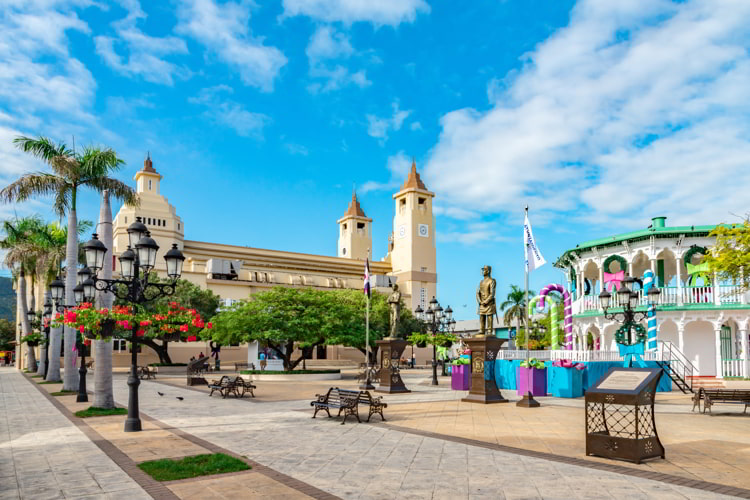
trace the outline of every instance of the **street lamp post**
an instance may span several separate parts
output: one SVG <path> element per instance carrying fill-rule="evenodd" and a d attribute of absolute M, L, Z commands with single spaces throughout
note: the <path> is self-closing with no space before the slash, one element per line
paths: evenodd
<path fill-rule="evenodd" d="M 85 287 L 92 287 L 96 290 L 110 292 L 122 300 L 127 300 L 135 307 L 158 298 L 174 294 L 176 283 L 181 274 L 185 257 L 174 243 L 165 256 L 167 274 L 171 281 L 170 283 L 150 283 L 148 278 L 156 263 L 156 257 L 159 246 L 151 237 L 146 225 L 141 222 L 141 218 L 137 217 L 135 222 L 128 227 L 129 246 L 119 257 L 122 279 L 107 279 L 99 278 L 95 275 L 102 269 L 107 247 L 98 239 L 97 234 L 93 234 L 92 239 L 84 245 L 87 266 L 94 274 L 81 284 Z M 142 430 L 139 412 L 138 387 L 140 383 L 137 374 L 137 360 L 138 342 L 137 335 L 138 325 L 134 324 L 131 331 L 131 368 L 127 383 L 129 390 L 128 412 L 124 432 L 137 432 Z"/>
<path fill-rule="evenodd" d="M 46 343 L 45 354 L 45 367 L 43 375 L 44 380 L 46 380 L 48 372 L 50 355 L 49 356 L 50 346 L 50 327 L 49 323 L 51 319 L 52 315 L 52 303 L 48 295 L 43 306 L 43 318 L 42 318 L 44 329 Z"/>
<path fill-rule="evenodd" d="M 429 304 L 428 308 L 424 310 L 418 305 L 415 311 L 417 317 L 430 332 L 434 337 L 439 333 L 452 333 L 455 329 L 456 322 L 452 317 L 453 312 L 449 305 L 444 311 L 434 296 Z M 437 369 L 437 352 L 436 343 L 433 339 L 433 353 L 432 368 L 433 372 L 432 385 L 438 386 Z"/>
<path fill-rule="evenodd" d="M 643 283 L 641 279 L 627 276 L 623 281 L 619 289 L 616 293 L 618 304 L 615 304 L 616 307 L 623 307 L 623 311 L 608 313 L 607 311 L 610 307 L 612 299 L 612 295 L 606 289 L 601 292 L 599 296 L 599 300 L 603 310 L 605 319 L 613 320 L 622 323 L 627 332 L 618 342 L 628 345 L 635 343 L 639 340 L 634 335 L 635 325 L 640 321 L 647 318 L 647 311 L 635 311 L 639 304 L 639 297 L 637 292 L 632 290 L 628 285 L 632 287 L 633 283 L 638 283 L 643 289 Z M 648 305 L 652 305 L 656 303 L 661 292 L 658 287 L 654 285 L 649 290 L 647 294 Z"/>

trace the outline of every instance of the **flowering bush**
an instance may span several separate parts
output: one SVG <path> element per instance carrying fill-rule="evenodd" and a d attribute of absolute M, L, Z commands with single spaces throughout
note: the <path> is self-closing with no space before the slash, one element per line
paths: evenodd
<path fill-rule="evenodd" d="M 45 336 L 37 332 L 33 332 L 29 334 L 21 337 L 21 343 L 31 343 L 31 345 L 35 345 L 41 342 L 45 342 Z"/>
<path fill-rule="evenodd" d="M 545 368 L 544 363 L 536 358 L 530 358 L 530 359 L 522 361 L 519 365 L 524 368 L 543 369 Z"/>
<path fill-rule="evenodd" d="M 187 341 L 195 341 L 202 330 L 212 328 L 212 324 L 204 322 L 197 310 L 184 308 L 175 302 L 171 302 L 167 313 L 135 313 L 131 306 L 114 306 L 110 309 L 105 308 L 95 309 L 91 303 L 84 303 L 67 311 L 62 315 L 58 314 L 51 324 L 55 326 L 65 325 L 77 330 L 83 334 L 100 339 L 115 334 L 119 337 L 127 338 L 131 337 L 134 328 L 137 337 L 163 338 L 171 336 L 170 340 L 180 340 L 184 337 Z"/>

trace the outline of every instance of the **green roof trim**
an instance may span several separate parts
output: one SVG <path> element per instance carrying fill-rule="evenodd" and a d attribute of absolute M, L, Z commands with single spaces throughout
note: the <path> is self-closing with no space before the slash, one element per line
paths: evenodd
<path fill-rule="evenodd" d="M 736 227 L 738 224 L 721 224 L 717 225 L 687 226 L 661 227 L 653 227 L 612 236 L 588 241 L 581 243 L 574 248 L 566 251 L 555 262 L 554 266 L 560 268 L 565 268 L 571 265 L 570 258 L 571 254 L 579 255 L 583 252 L 594 247 L 605 248 L 619 245 L 625 241 L 638 242 L 652 237 L 659 238 L 670 238 L 677 237 L 681 235 L 697 237 L 706 236 L 718 226 L 729 227 Z"/>

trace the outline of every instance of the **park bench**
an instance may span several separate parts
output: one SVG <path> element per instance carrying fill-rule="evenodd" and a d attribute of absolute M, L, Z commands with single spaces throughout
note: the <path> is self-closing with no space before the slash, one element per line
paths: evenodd
<path fill-rule="evenodd" d="M 248 370 L 250 364 L 248 363 L 235 362 L 234 365 L 234 372 L 238 372 L 242 370 Z"/>
<path fill-rule="evenodd" d="M 700 388 L 698 392 L 694 394 L 693 399 L 694 404 L 693 409 L 697 406 L 700 412 L 700 401 L 703 400 L 704 404 L 703 412 L 704 414 L 707 408 L 710 414 L 712 405 L 717 403 L 740 404 L 744 405 L 743 413 L 746 413 L 748 406 L 750 406 L 750 390 L 746 389 L 714 389 Z"/>
<path fill-rule="evenodd" d="M 244 396 L 245 392 L 249 392 L 251 395 L 251 397 L 255 397 L 254 395 L 254 391 L 257 387 L 251 382 L 246 380 L 241 376 L 234 377 L 235 389 L 235 395 L 240 398 Z"/>
<path fill-rule="evenodd" d="M 138 368 L 138 377 L 143 380 L 144 379 L 155 379 L 158 371 L 157 367 L 143 366 Z"/>
<path fill-rule="evenodd" d="M 222 396 L 222 398 L 226 398 L 229 393 L 235 393 L 236 389 L 236 381 L 228 376 L 222 376 L 220 380 L 215 380 L 211 382 L 208 386 L 211 390 L 209 396 L 212 396 L 213 392 L 218 391 Z"/>
<path fill-rule="evenodd" d="M 369 407 L 368 422 L 374 413 L 380 414 L 382 420 L 384 421 L 383 409 L 388 405 L 382 401 L 382 397 L 373 398 L 368 391 L 361 391 L 341 389 L 336 387 L 331 387 L 325 395 L 317 394 L 316 399 L 310 403 L 315 409 L 313 417 L 314 419 L 320 410 L 326 411 L 330 419 L 330 409 L 338 409 L 337 417 L 344 411 L 344 418 L 341 424 L 343 425 L 349 415 L 355 416 L 358 422 L 361 422 L 358 410 L 359 405 L 366 405 Z"/>
<path fill-rule="evenodd" d="M 202 385 L 207 385 L 208 383 L 202 375 L 204 371 L 204 366 L 209 358 L 205 356 L 201 357 L 201 358 L 188 362 L 186 369 L 187 375 L 187 386 Z"/>

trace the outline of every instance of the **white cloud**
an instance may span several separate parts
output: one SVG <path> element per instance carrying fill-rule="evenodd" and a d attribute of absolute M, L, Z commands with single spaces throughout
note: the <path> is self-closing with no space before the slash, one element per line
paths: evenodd
<path fill-rule="evenodd" d="M 412 112 L 412 110 L 401 110 L 398 101 L 393 101 L 392 106 L 393 114 L 389 117 L 379 117 L 368 113 L 366 117 L 368 124 L 368 135 L 381 139 L 381 145 L 387 140 L 389 131 L 399 131 L 406 119 Z"/>
<path fill-rule="evenodd" d="M 491 223 L 487 222 L 475 222 L 467 224 L 465 231 L 449 231 L 445 232 L 441 231 L 436 231 L 436 237 L 438 241 L 448 243 L 453 243 L 457 242 L 469 246 L 489 241 L 507 241 L 507 237 L 502 236 L 498 234 L 497 227 Z"/>
<path fill-rule="evenodd" d="M 311 37 L 306 50 L 309 66 L 309 74 L 315 81 L 308 86 L 308 91 L 314 94 L 319 92 L 323 93 L 336 90 L 351 84 L 355 85 L 361 88 L 371 85 L 372 82 L 367 79 L 365 69 L 353 72 L 342 64 L 330 65 L 329 61 L 335 59 L 347 59 L 355 53 L 348 36 L 330 26 L 320 26 Z"/>
<path fill-rule="evenodd" d="M 406 155 L 403 151 L 399 151 L 397 154 L 389 156 L 386 163 L 386 169 L 390 174 L 388 182 L 383 183 L 375 181 L 367 181 L 361 186 L 360 191 L 364 194 L 371 191 L 384 190 L 389 190 L 397 188 L 406 178 L 413 160 Z"/>
<path fill-rule="evenodd" d="M 238 71 L 243 82 L 248 85 L 257 87 L 264 91 L 272 91 L 274 82 L 282 67 L 287 63 L 287 59 L 279 49 L 263 44 L 263 39 L 251 36 L 249 28 L 251 3 L 244 3 L 227 2 L 219 5 L 212 0 L 181 0 L 178 10 L 179 22 L 175 32 L 194 38 L 218 56 L 218 58 Z"/>
<path fill-rule="evenodd" d="M 259 140 L 263 139 L 263 128 L 272 120 L 266 114 L 249 112 L 238 102 L 224 98 L 224 94 L 232 94 L 234 89 L 224 84 L 202 89 L 197 96 L 188 98 L 188 102 L 209 108 L 203 114 L 207 119 L 234 129 L 237 134 L 244 137 L 250 137 Z"/>
<path fill-rule="evenodd" d="M 287 0 L 283 0 L 284 17 L 302 15 L 326 22 L 342 22 L 346 24 L 357 22 L 370 22 L 376 25 L 387 25 L 396 26 L 403 22 L 414 22 L 418 13 L 429 13 L 430 9 L 427 3 L 423 0 Z"/>
<path fill-rule="evenodd" d="M 442 133 L 429 158 L 425 176 L 446 206 L 493 213 L 514 210 L 527 201 L 533 209 L 558 213 L 575 210 L 574 218 L 601 223 L 622 223 L 625 227 L 642 226 L 652 214 L 669 215 L 671 223 L 709 223 L 729 219 L 729 212 L 744 213 L 748 208 L 746 197 L 736 195 L 750 190 L 750 118 L 750 58 L 746 47 L 750 30 L 750 3 L 738 0 L 673 2 L 648 0 L 621 2 L 583 0 L 574 7 L 569 25 L 553 34 L 526 57 L 522 69 L 489 83 L 488 96 L 493 106 L 488 112 L 460 108 L 441 117 Z"/>
<path fill-rule="evenodd" d="M 421 124 L 419 121 L 415 121 L 410 124 L 410 130 L 414 131 L 421 130 L 423 129 Z"/>

